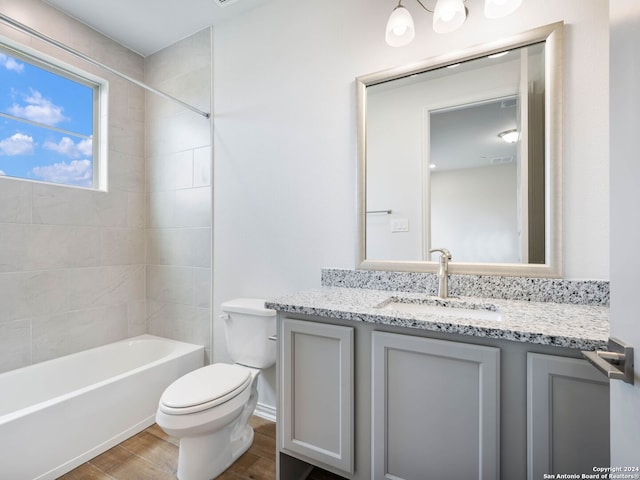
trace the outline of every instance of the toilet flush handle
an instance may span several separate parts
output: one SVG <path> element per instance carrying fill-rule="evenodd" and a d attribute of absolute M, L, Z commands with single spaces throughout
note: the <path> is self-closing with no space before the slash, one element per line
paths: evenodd
<path fill-rule="evenodd" d="M 225 322 L 229 320 L 230 318 L 229 314 L 225 313 L 219 315 L 219 319 L 225 321 Z"/>

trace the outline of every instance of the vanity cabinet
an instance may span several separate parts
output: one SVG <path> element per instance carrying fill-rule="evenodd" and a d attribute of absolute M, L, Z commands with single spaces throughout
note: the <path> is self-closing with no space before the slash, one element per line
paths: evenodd
<path fill-rule="evenodd" d="M 428 479 L 539 480 L 546 473 L 592 473 L 593 466 L 609 464 L 609 407 L 607 378 L 588 363 L 577 349 L 309 315 L 278 312 L 278 346 L 277 467 L 279 480 L 304 480 L 314 465 L 350 480 L 421 480 Z"/>
<path fill-rule="evenodd" d="M 593 473 L 593 466 L 609 466 L 609 380 L 585 360 L 533 353 L 528 353 L 527 358 L 527 430 L 528 434 L 527 451 L 528 460 L 527 479 L 532 480 L 543 478 L 544 474 L 575 473 Z"/>
<path fill-rule="evenodd" d="M 381 479 L 413 480 L 424 478 L 450 479 L 454 480 L 468 478 L 491 480 L 498 478 L 499 464 L 499 419 L 500 415 L 499 370 L 500 352 L 497 348 L 383 332 L 372 332 L 372 478 Z"/>
<path fill-rule="evenodd" d="M 279 322 L 280 355 L 280 407 L 283 413 L 278 420 L 280 447 L 282 451 L 334 468 L 341 472 L 349 474 L 353 471 L 353 399 L 354 395 L 353 382 L 354 372 L 353 345 L 354 329 L 349 327 L 302 321 L 286 318 Z"/>

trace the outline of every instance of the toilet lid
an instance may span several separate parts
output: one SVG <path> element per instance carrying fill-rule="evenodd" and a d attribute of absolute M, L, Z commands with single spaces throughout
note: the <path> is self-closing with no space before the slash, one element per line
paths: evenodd
<path fill-rule="evenodd" d="M 210 408 L 231 398 L 244 389 L 250 381 L 250 370 L 239 365 L 225 364 L 214 364 L 194 370 L 174 382 L 163 392 L 160 402 L 165 406 L 178 409 L 187 408 L 207 403 Z"/>

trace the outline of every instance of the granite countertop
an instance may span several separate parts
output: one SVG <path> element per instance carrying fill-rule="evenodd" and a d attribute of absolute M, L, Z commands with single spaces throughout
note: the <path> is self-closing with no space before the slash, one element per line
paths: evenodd
<path fill-rule="evenodd" d="M 436 302 L 435 297 L 417 293 L 370 289 L 325 286 L 303 291 L 267 301 L 265 307 L 284 312 L 396 326 L 434 331 L 563 347 L 585 350 L 606 349 L 609 333 L 609 306 L 498 299 L 494 298 L 464 297 L 453 298 L 449 302 L 468 308 L 494 310 L 499 314 L 500 320 L 467 318 L 449 313 L 445 315 L 409 312 L 380 307 L 388 303 L 392 297 L 399 298 L 406 303 Z"/>

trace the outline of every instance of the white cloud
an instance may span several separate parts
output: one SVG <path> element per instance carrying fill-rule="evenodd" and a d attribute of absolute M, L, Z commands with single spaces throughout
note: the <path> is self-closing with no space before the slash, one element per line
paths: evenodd
<path fill-rule="evenodd" d="M 34 167 L 31 172 L 37 177 L 45 181 L 81 186 L 91 186 L 93 182 L 93 175 L 90 160 L 85 159 L 83 160 L 73 160 L 69 163 L 63 162 L 47 166 Z"/>
<path fill-rule="evenodd" d="M 6 176 L 6 172 L 5 172 L 2 170 L 0 170 L 0 175 L 5 176 Z"/>
<path fill-rule="evenodd" d="M 34 142 L 32 137 L 21 133 L 17 133 L 0 141 L 0 155 L 6 155 L 10 156 L 21 155 L 26 155 L 33 154 L 34 150 Z"/>
<path fill-rule="evenodd" d="M 41 123 L 54 126 L 67 119 L 63 114 L 63 108 L 54 104 L 48 99 L 44 98 L 40 92 L 32 90 L 30 95 L 25 97 L 25 101 L 28 105 L 19 105 L 14 103 L 9 109 L 10 113 L 16 116 Z"/>
<path fill-rule="evenodd" d="M 0 53 L 0 66 L 2 66 L 8 70 L 14 71 L 21 74 L 24 69 L 24 64 L 16 61 L 13 57 L 10 57 L 4 54 Z"/>
<path fill-rule="evenodd" d="M 48 141 L 44 143 L 43 148 L 54 151 L 62 155 L 64 155 L 70 158 L 76 158 L 92 156 L 92 139 L 86 139 L 82 140 L 76 144 L 70 137 L 63 137 L 59 143 Z"/>

